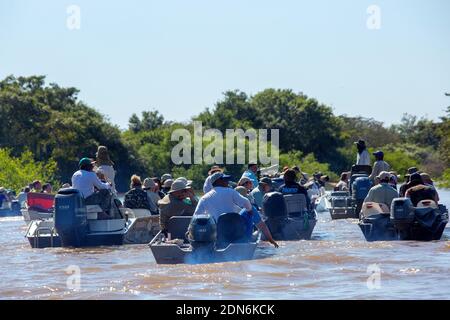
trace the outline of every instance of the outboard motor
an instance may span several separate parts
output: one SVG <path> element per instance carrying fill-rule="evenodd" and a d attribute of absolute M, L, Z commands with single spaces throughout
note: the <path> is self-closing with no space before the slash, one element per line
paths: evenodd
<path fill-rule="evenodd" d="M 217 237 L 217 229 L 216 224 L 213 218 L 209 215 L 194 215 L 189 226 L 188 231 L 188 239 L 191 245 L 194 250 L 200 248 L 213 248 Z"/>
<path fill-rule="evenodd" d="M 403 230 L 409 228 L 415 217 L 415 212 L 414 214 L 415 209 L 410 199 L 408 198 L 397 198 L 392 201 L 391 207 L 390 218 L 395 228 L 399 230 Z"/>
<path fill-rule="evenodd" d="M 264 216 L 269 219 L 276 218 L 287 218 L 287 210 L 286 205 L 283 194 L 279 192 L 272 192 L 264 195 L 263 202 L 263 210 Z"/>
<path fill-rule="evenodd" d="M 82 246 L 85 244 L 88 231 L 87 213 L 83 197 L 79 190 L 70 188 L 66 189 L 61 189 L 55 197 L 55 212 L 54 217 L 55 223 L 55 227 L 61 239 L 62 245 L 64 247 L 70 246 L 77 247 Z"/>
<path fill-rule="evenodd" d="M 360 176 L 356 178 L 352 184 L 352 197 L 354 202 L 355 200 L 356 204 L 356 213 L 359 214 L 361 210 L 364 200 L 369 192 L 370 189 L 372 185 L 372 183 L 368 177 L 366 176 Z"/>

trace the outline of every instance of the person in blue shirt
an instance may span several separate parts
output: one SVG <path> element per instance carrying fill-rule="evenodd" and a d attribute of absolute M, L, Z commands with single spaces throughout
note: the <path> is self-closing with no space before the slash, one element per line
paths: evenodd
<path fill-rule="evenodd" d="M 311 201 L 308 195 L 307 189 L 296 182 L 296 174 L 294 170 L 290 169 L 284 173 L 284 183 L 281 187 L 280 185 L 279 191 L 283 194 L 304 194 L 306 199 L 306 202 L 308 210 L 312 209 L 311 208 Z"/>
<path fill-rule="evenodd" d="M 259 183 L 257 174 L 258 170 L 258 165 L 254 163 L 250 163 L 248 166 L 248 168 L 243 174 L 241 178 L 249 178 L 252 182 L 252 189 L 256 188 L 258 186 L 258 182 Z"/>

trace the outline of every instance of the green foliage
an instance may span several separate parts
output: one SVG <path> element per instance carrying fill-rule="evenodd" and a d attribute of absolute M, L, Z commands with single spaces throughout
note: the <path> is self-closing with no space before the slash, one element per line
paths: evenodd
<path fill-rule="evenodd" d="M 309 154 L 305 156 L 299 151 L 294 151 L 287 153 L 280 155 L 280 166 L 282 167 L 287 166 L 291 168 L 297 166 L 302 170 L 300 171 L 307 173 L 311 176 L 314 172 L 321 172 L 329 176 L 332 181 L 338 180 L 338 175 L 330 169 L 330 165 L 326 163 L 322 163 L 318 162 L 313 154 Z"/>
<path fill-rule="evenodd" d="M 447 168 L 443 173 L 442 177 L 439 179 L 438 184 L 439 187 L 448 188 L 450 188 L 450 168 Z"/>
<path fill-rule="evenodd" d="M 17 193 L 24 187 L 29 185 L 32 181 L 37 180 L 44 182 L 50 182 L 53 186 L 57 188 L 59 184 L 56 176 L 57 166 L 56 162 L 52 160 L 45 162 L 36 162 L 33 157 L 33 154 L 29 151 L 24 151 L 20 156 L 16 157 L 11 156 L 11 150 L 7 149 L 0 149 L 0 185 L 6 188 L 15 190 Z"/>

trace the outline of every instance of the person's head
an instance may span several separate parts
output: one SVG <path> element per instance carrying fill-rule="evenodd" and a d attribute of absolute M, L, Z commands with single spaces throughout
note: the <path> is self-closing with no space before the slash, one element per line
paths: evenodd
<path fill-rule="evenodd" d="M 364 140 L 360 139 L 356 142 L 353 143 L 355 144 L 357 148 L 359 153 L 360 153 L 366 149 L 366 144 Z"/>
<path fill-rule="evenodd" d="M 88 171 L 92 171 L 94 167 L 92 163 L 92 160 L 88 158 L 82 158 L 79 162 L 79 169 L 81 170 Z"/>
<path fill-rule="evenodd" d="M 136 175 L 133 175 L 130 180 L 131 180 L 130 187 L 131 189 L 138 188 L 138 189 L 142 188 L 142 182 L 140 177 Z"/>
<path fill-rule="evenodd" d="M 393 185 L 397 185 L 398 180 L 397 179 L 397 175 L 396 175 L 391 172 L 390 171 L 390 175 L 389 184 Z"/>
<path fill-rule="evenodd" d="M 150 178 L 154 181 L 155 185 L 155 192 L 157 192 L 162 188 L 162 184 L 160 179 L 157 177 L 152 177 L 154 178 Z"/>
<path fill-rule="evenodd" d="M 213 187 L 228 187 L 229 185 L 229 181 L 231 177 L 231 176 L 225 174 L 221 172 L 217 172 L 212 175 L 211 176 L 210 180 Z"/>
<path fill-rule="evenodd" d="M 32 185 L 33 189 L 37 190 L 41 190 L 42 186 L 42 183 L 38 180 L 34 180 L 36 181 L 33 181 Z"/>
<path fill-rule="evenodd" d="M 254 163 L 250 163 L 248 166 L 248 170 L 256 174 L 258 170 L 258 165 Z"/>
<path fill-rule="evenodd" d="M 238 186 L 242 186 L 246 188 L 247 190 L 251 190 L 253 186 L 253 184 L 251 180 L 247 177 L 243 177 L 239 180 L 238 185 Z"/>
<path fill-rule="evenodd" d="M 415 186 L 421 184 L 423 184 L 423 181 L 421 176 L 418 172 L 414 172 L 416 173 L 411 174 L 409 178 L 409 183 L 411 186 Z"/>
<path fill-rule="evenodd" d="M 373 154 L 375 157 L 376 161 L 380 161 L 384 159 L 384 155 L 383 151 L 379 150 L 373 153 Z"/>
<path fill-rule="evenodd" d="M 6 193 L 6 189 L 4 187 L 0 187 L 0 194 L 5 194 Z"/>
<path fill-rule="evenodd" d="M 296 174 L 294 170 L 290 169 L 284 173 L 284 174 L 283 178 L 285 183 L 291 183 L 296 182 Z"/>
<path fill-rule="evenodd" d="M 422 179 L 423 183 L 430 185 L 433 185 L 433 182 L 429 174 L 425 173 L 421 173 L 420 175 Z"/>
<path fill-rule="evenodd" d="M 341 172 L 340 180 L 346 182 L 348 181 L 348 174 L 347 172 L 343 172 L 342 174 Z"/>
<path fill-rule="evenodd" d="M 298 174 L 299 173 L 301 173 L 301 171 L 299 167 L 298 166 L 294 166 L 292 169 Z"/>
<path fill-rule="evenodd" d="M 285 173 L 288 169 L 289 171 L 289 167 L 288 166 L 284 166 L 282 172 Z"/>
<path fill-rule="evenodd" d="M 29 193 L 30 192 L 30 188 L 28 186 L 24 188 L 23 191 L 25 193 Z"/>
<path fill-rule="evenodd" d="M 389 180 L 391 176 L 389 172 L 385 171 L 383 171 L 376 177 L 380 183 L 389 183 Z"/>
<path fill-rule="evenodd" d="M 52 185 L 49 183 L 47 183 L 43 185 L 42 190 L 43 193 L 51 193 L 52 191 Z"/>
<path fill-rule="evenodd" d="M 106 165 L 112 166 L 115 164 L 111 161 L 108 150 L 106 146 L 99 146 L 97 151 L 96 154 L 96 161 L 95 161 L 97 166 Z"/>
<path fill-rule="evenodd" d="M 215 173 L 218 172 L 223 172 L 223 169 L 216 165 L 212 166 L 208 172 L 209 177 L 210 176 Z"/>
<path fill-rule="evenodd" d="M 320 180 L 324 183 L 326 183 L 330 181 L 330 179 L 328 175 L 324 175 L 320 177 Z"/>
<path fill-rule="evenodd" d="M 263 193 L 267 193 L 271 191 L 272 189 L 272 180 L 266 176 L 259 181 L 259 188 Z"/>
<path fill-rule="evenodd" d="M 247 197 L 248 195 L 248 189 L 243 186 L 237 186 L 235 189 L 238 193 L 244 197 Z"/>
<path fill-rule="evenodd" d="M 187 190 L 191 188 L 185 184 L 187 183 L 183 180 L 176 180 L 171 184 L 170 191 L 169 190 L 168 194 L 176 198 L 181 200 L 187 197 Z"/>
<path fill-rule="evenodd" d="M 173 179 L 172 175 L 168 173 L 164 174 L 163 174 L 160 180 L 161 180 L 161 183 L 164 184 L 166 180 Z"/>
<path fill-rule="evenodd" d="M 171 187 L 174 181 L 173 179 L 167 179 L 167 181 L 166 179 L 162 185 L 162 188 L 165 190 L 169 190 Z"/>
<path fill-rule="evenodd" d="M 143 182 L 143 189 L 147 191 L 154 192 L 155 192 L 156 188 L 156 183 L 150 178 L 145 178 Z"/>

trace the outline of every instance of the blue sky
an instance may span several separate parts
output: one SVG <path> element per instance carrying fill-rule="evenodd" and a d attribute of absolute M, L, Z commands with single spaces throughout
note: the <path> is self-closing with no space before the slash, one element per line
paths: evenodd
<path fill-rule="evenodd" d="M 378 0 L 308 1 L 226 0 L 108 1 L 0 0 L 0 76 L 46 74 L 48 81 L 79 88 L 81 99 L 108 116 L 112 122 L 125 127 L 130 114 L 157 108 L 168 120 L 186 120 L 208 107 L 212 107 L 225 90 L 239 89 L 252 94 L 269 87 L 293 89 L 332 106 L 336 114 L 360 115 L 375 118 L 389 124 L 399 121 L 403 113 L 407 112 L 436 119 L 443 114 L 450 101 L 443 93 L 450 90 L 450 0 L 398 0 L 382 1 Z M 81 30 L 69 30 L 66 25 L 67 7 L 73 4 L 81 8 Z M 365 24 L 369 16 L 366 11 L 371 4 L 381 8 L 381 30 L 369 30 Z"/>

